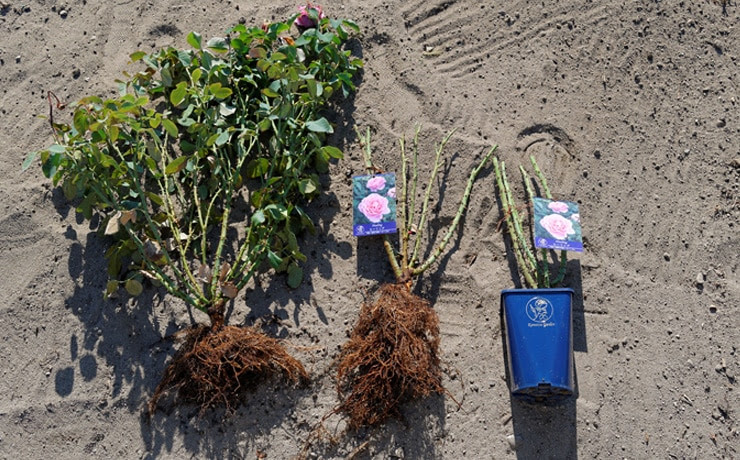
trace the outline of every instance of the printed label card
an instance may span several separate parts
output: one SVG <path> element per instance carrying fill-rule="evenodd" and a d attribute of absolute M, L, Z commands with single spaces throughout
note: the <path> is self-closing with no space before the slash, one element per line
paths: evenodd
<path fill-rule="evenodd" d="M 395 173 L 386 173 L 382 174 L 359 176 L 353 177 L 353 236 L 366 236 L 393 233 L 397 232 L 396 213 L 396 180 Z"/>
<path fill-rule="evenodd" d="M 534 208 L 534 241 L 535 247 L 539 248 L 574 251 L 583 252 L 582 234 L 578 204 L 574 202 L 564 201 L 557 201 L 536 197 L 533 204 Z"/>

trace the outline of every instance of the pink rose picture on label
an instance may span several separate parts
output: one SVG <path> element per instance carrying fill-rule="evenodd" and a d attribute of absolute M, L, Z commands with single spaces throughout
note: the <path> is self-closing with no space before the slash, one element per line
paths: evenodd
<path fill-rule="evenodd" d="M 397 232 L 396 215 L 396 199 L 395 176 L 394 172 L 374 175 L 359 176 L 353 177 L 353 235 L 358 236 L 365 236 L 392 233 Z"/>
<path fill-rule="evenodd" d="M 535 247 L 539 248 L 574 251 L 583 252 L 582 233 L 578 203 L 566 201 L 558 201 L 541 198 L 534 198 L 534 239 Z"/>

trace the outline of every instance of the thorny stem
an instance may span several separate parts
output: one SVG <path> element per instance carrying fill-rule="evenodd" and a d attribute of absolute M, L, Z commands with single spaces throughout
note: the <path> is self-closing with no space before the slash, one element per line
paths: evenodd
<path fill-rule="evenodd" d="M 535 272 L 537 262 L 536 258 L 529 248 L 523 229 L 523 220 L 520 216 L 516 207 L 514 204 L 515 202 L 509 184 L 508 178 L 506 172 L 505 164 L 502 161 L 501 168 L 504 188 L 508 203 L 509 203 L 510 213 L 512 217 L 513 227 L 516 235 L 520 244 L 519 246 L 522 251 L 523 258 L 528 262 L 527 268 L 530 272 L 530 274 Z"/>
<path fill-rule="evenodd" d="M 413 267 L 415 256 L 407 259 L 410 229 L 401 235 L 402 251 L 400 265 L 388 235 L 383 235 L 383 244 L 398 282 L 403 283 L 410 289 L 412 278 L 421 274 L 434 264 L 444 251 L 451 238 L 458 226 L 467 207 L 474 183 L 478 175 L 488 161 L 493 155 L 498 146 L 493 146 L 470 174 L 460 204 L 451 224 L 441 242 L 428 258 L 419 267 Z M 417 127 L 414 140 L 414 159 L 412 171 L 412 193 L 408 194 L 407 173 L 407 162 L 404 139 L 400 140 L 402 163 L 402 190 L 401 199 L 404 209 L 408 209 L 408 217 L 402 225 L 402 228 L 411 224 L 414 211 L 413 206 L 418 173 L 417 161 L 418 155 L 418 135 L 421 127 Z M 426 220 L 431 189 L 436 175 L 442 164 L 440 157 L 444 147 L 454 132 L 454 129 L 441 142 L 436 152 L 435 165 L 426 194 L 420 221 L 422 227 Z M 368 173 L 372 173 L 376 170 L 373 164 L 370 143 L 370 131 L 368 127 L 365 137 L 357 130 L 358 136 L 363 147 L 364 164 Z M 418 249 L 421 233 L 420 229 L 416 235 L 416 244 L 415 253 Z M 410 199 L 412 202 L 411 206 L 406 201 Z"/>
<path fill-rule="evenodd" d="M 537 262 L 538 282 L 538 287 L 550 287 L 549 266 L 547 262 L 547 251 L 545 248 L 541 248 L 540 252 L 541 260 Z M 528 199 L 528 206 L 531 222 L 534 218 L 533 214 L 534 198 L 534 193 L 531 184 L 530 178 L 523 167 L 520 165 L 519 167 L 525 187 Z"/>
<path fill-rule="evenodd" d="M 433 170 L 430 176 L 422 207 L 422 211 L 420 220 L 415 237 L 414 249 L 409 260 L 409 267 L 414 267 L 418 256 L 424 229 L 428 215 L 428 210 L 431 193 L 433 185 L 439 170 L 443 164 L 440 160 L 441 154 L 446 144 L 454 133 L 456 129 L 453 129 L 442 141 L 438 146 L 435 153 L 435 160 Z"/>
<path fill-rule="evenodd" d="M 543 190 L 547 199 L 552 199 L 552 196 L 548 187 L 547 181 L 544 175 L 541 171 L 534 157 L 535 156 L 530 156 L 530 161 L 536 174 L 542 185 Z M 560 264 L 557 276 L 553 281 L 551 285 L 556 285 L 562 282 L 566 274 L 567 262 L 567 251 L 562 250 L 560 254 Z"/>
<path fill-rule="evenodd" d="M 506 224 L 506 229 L 509 234 L 515 257 L 520 271 L 525 279 L 526 284 L 531 287 L 535 287 L 538 285 L 533 278 L 532 273 L 525 261 L 523 251 L 521 246 L 525 242 L 518 239 L 514 226 L 512 212 L 513 204 L 509 201 L 504 184 L 504 177 L 502 173 L 503 162 L 499 165 L 498 159 L 493 157 L 494 171 L 505 220 Z"/>
<path fill-rule="evenodd" d="M 413 143 L 412 181 L 410 195 L 410 203 L 406 203 L 409 210 L 407 221 L 409 228 L 409 232 L 405 235 L 401 237 L 406 239 L 406 251 L 408 250 L 408 245 L 411 234 L 413 231 L 415 233 L 418 229 L 414 228 L 415 213 L 416 195 L 418 179 L 418 139 L 421 128 L 418 124 L 415 129 L 415 133 Z M 408 253 L 406 252 L 405 257 L 408 261 Z"/>
<path fill-rule="evenodd" d="M 406 216 L 408 215 L 407 200 L 407 160 L 405 148 L 405 137 L 402 137 L 399 141 L 402 163 L 402 184 L 401 197 L 400 201 L 401 205 L 396 208 L 401 210 L 399 218 L 399 229 L 401 237 L 401 258 L 402 256 L 401 267 L 408 267 L 408 245 L 411 222 L 408 221 L 409 228 L 407 230 L 407 223 Z"/>
<path fill-rule="evenodd" d="M 477 176 L 496 150 L 498 146 L 493 146 L 477 166 L 471 173 L 468 179 L 466 187 L 457 212 L 441 243 L 425 262 L 419 267 L 412 269 L 411 274 L 415 276 L 421 274 L 431 266 L 443 252 L 451 237 L 459 224 L 462 216 L 466 210 L 472 189 Z"/>
<path fill-rule="evenodd" d="M 154 222 L 151 216 L 146 210 L 148 204 L 146 200 L 146 195 L 139 184 L 140 178 L 136 171 L 136 164 L 130 169 L 134 179 L 135 180 L 131 181 L 139 197 L 140 203 L 146 209 L 142 213 L 146 220 L 150 231 L 165 259 L 165 264 L 171 268 L 177 280 L 188 288 L 191 292 L 198 293 L 197 288 L 191 285 L 182 273 L 172 261 L 167 250 L 158 227 Z M 112 148 L 115 150 L 122 162 L 126 162 L 125 157 L 115 144 L 111 144 Z M 146 251 L 142 250 L 143 259 L 147 259 L 146 255 Z M 187 270 L 187 265 L 185 265 L 184 270 Z M 203 299 L 197 299 L 199 303 Z"/>
<path fill-rule="evenodd" d="M 190 305 L 192 305 L 198 308 L 198 301 L 178 289 L 176 283 L 168 276 L 153 262 L 148 259 L 144 258 L 144 262 L 149 270 L 153 272 L 154 276 L 165 286 L 168 291 L 173 293 L 176 297 L 180 298 Z M 120 210 L 116 208 L 115 203 L 108 198 L 96 185 L 91 185 L 91 188 L 98 198 L 109 207 L 113 209 Z M 128 223 L 123 226 L 132 239 L 141 253 L 145 254 L 144 244 L 133 231 Z"/>

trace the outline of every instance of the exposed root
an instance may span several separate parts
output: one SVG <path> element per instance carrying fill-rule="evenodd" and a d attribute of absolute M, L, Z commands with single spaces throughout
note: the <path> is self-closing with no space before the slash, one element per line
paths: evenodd
<path fill-rule="evenodd" d="M 243 392 L 254 387 L 260 381 L 277 374 L 295 383 L 308 380 L 308 375 L 301 363 L 291 356 L 277 340 L 266 335 L 254 327 L 223 326 L 217 329 L 207 326 L 199 326 L 185 331 L 184 342 L 169 364 L 148 405 L 150 416 L 156 410 L 158 401 L 165 395 L 176 394 L 182 403 L 190 403 L 198 405 L 202 413 L 211 407 L 224 406 L 229 411 L 234 410 Z"/>
<path fill-rule="evenodd" d="M 381 286 L 379 299 L 373 304 L 366 303 L 362 305 L 359 319 L 349 339 L 340 352 L 337 377 L 338 389 L 341 402 L 336 410 L 349 416 L 349 427 L 354 429 L 364 426 L 375 426 L 389 418 L 400 416 L 400 407 L 403 403 L 435 393 L 443 393 L 439 355 L 439 319 L 427 301 L 414 295 L 402 283 Z"/>

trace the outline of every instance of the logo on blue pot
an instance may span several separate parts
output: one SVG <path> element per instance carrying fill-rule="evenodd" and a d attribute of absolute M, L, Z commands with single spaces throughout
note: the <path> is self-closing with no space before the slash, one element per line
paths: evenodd
<path fill-rule="evenodd" d="M 552 303 L 547 299 L 540 297 L 533 297 L 526 303 L 526 313 L 530 320 L 536 323 L 544 324 L 548 322 L 554 313 L 554 309 Z"/>

